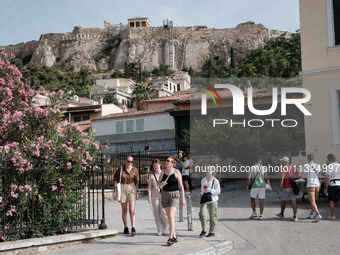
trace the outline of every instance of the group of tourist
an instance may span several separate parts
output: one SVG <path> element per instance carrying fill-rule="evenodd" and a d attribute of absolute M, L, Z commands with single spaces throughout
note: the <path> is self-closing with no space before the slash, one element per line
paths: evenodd
<path fill-rule="evenodd" d="M 168 245 L 178 242 L 175 229 L 175 214 L 178 207 L 181 195 L 181 206 L 185 206 L 186 202 L 185 195 L 189 193 L 190 170 L 192 166 L 192 161 L 189 154 L 183 157 L 180 161 L 169 156 L 164 163 L 164 168 L 161 161 L 157 159 L 151 162 L 148 183 L 148 202 L 151 203 L 155 220 L 158 235 L 164 235 L 169 234 Z M 303 178 L 306 182 L 308 196 L 311 207 L 310 212 L 303 217 L 313 219 L 317 222 L 322 219 L 316 203 L 319 193 L 321 184 L 319 178 L 321 170 L 320 165 L 314 162 L 314 156 L 311 154 L 307 155 L 308 163 L 301 167 L 300 171 L 296 171 L 295 167 L 290 165 L 288 156 L 280 159 L 282 167 L 277 193 L 281 198 L 281 211 L 275 215 L 283 219 L 287 201 L 291 200 L 293 211 L 293 220 L 297 221 L 297 214 L 296 191 L 294 190 L 295 178 Z M 116 171 L 114 178 L 115 182 L 113 197 L 117 197 L 117 187 L 119 182 L 121 186 L 120 195 L 120 200 L 122 211 L 122 218 L 124 226 L 124 234 L 130 234 L 127 222 L 127 213 L 129 212 L 131 224 L 131 234 L 133 237 L 136 233 L 135 224 L 135 203 L 138 198 L 138 190 L 139 176 L 138 171 L 133 165 L 133 156 L 126 157 L 124 166 Z M 220 183 L 214 176 L 214 172 L 208 167 L 206 172 L 206 176 L 201 180 L 201 198 L 199 217 L 201 223 L 202 229 L 200 236 L 210 237 L 215 235 L 218 218 L 218 196 L 221 192 Z M 263 220 L 264 202 L 266 195 L 266 191 L 272 191 L 267 172 L 263 166 L 261 158 L 257 157 L 254 164 L 251 168 L 246 183 L 246 188 L 250 190 L 250 197 L 252 212 L 250 218 Z M 327 159 L 327 168 L 325 169 L 325 187 L 324 191 L 328 196 L 330 211 L 330 215 L 326 218 L 334 220 L 334 202 L 340 203 L 340 168 L 338 171 L 339 164 L 333 154 L 328 154 Z M 260 211 L 258 216 L 256 212 L 256 206 L 255 199 L 259 197 Z M 210 226 L 208 234 L 206 223 L 208 213 L 209 215 Z"/>
<path fill-rule="evenodd" d="M 186 206 L 185 194 L 189 194 L 190 170 L 192 166 L 192 161 L 189 154 L 182 157 L 181 162 L 169 156 L 163 165 L 161 161 L 157 159 L 152 161 L 150 168 L 148 183 L 148 202 L 152 204 L 153 211 L 158 235 L 165 235 L 169 233 L 168 245 L 178 242 L 175 229 L 175 214 L 179 205 L 180 197 L 182 195 L 181 206 Z M 133 237 L 136 233 L 135 224 L 135 202 L 138 198 L 138 185 L 139 179 L 138 170 L 133 165 L 133 156 L 127 156 L 123 167 L 117 170 L 114 177 L 115 183 L 113 195 L 115 199 L 117 195 L 117 186 L 119 182 L 121 185 L 120 201 L 122 210 L 122 216 L 124 227 L 123 234 L 130 234 L 127 222 L 127 212 L 129 212 L 131 223 L 131 234 Z M 213 173 L 209 170 L 206 175 L 202 180 L 202 184 L 201 193 L 209 193 L 211 196 L 211 201 L 201 204 L 200 213 L 200 219 L 202 226 L 201 236 L 206 235 L 206 220 L 208 211 L 210 218 L 210 230 L 206 237 L 215 236 L 216 226 L 218 218 L 217 209 L 218 194 L 220 193 L 220 185 L 218 180 L 213 177 Z M 183 184 L 183 183 L 185 183 L 185 190 Z"/>
<path fill-rule="evenodd" d="M 322 219 L 322 217 L 318 209 L 316 202 L 318 200 L 319 192 L 321 187 L 320 174 L 322 170 L 325 172 L 325 186 L 324 191 L 328 198 L 330 210 L 330 214 L 327 218 L 335 221 L 334 206 L 335 201 L 340 205 L 340 168 L 339 170 L 340 164 L 336 161 L 336 157 L 332 154 L 327 154 L 327 167 L 323 168 L 318 164 L 314 162 L 314 155 L 310 153 L 307 157 L 308 163 L 301 167 L 300 171 L 296 171 L 295 167 L 290 165 L 288 156 L 280 159 L 283 168 L 280 174 L 281 176 L 277 192 L 281 199 L 281 211 L 275 215 L 283 219 L 287 201 L 290 200 L 292 204 L 293 212 L 293 220 L 298 222 L 297 213 L 296 193 L 293 188 L 295 184 L 296 178 L 301 178 L 305 179 L 308 197 L 310 203 L 311 209 L 303 218 L 308 218 L 313 219 L 317 222 Z M 250 218 L 257 218 L 261 221 L 264 208 L 264 202 L 266 190 L 272 191 L 266 171 L 261 165 L 262 161 L 258 157 L 254 166 L 253 165 L 248 177 L 246 185 L 247 189 L 250 189 L 250 196 L 252 211 Z M 255 197 L 258 197 L 260 205 L 260 213 L 257 217 L 255 202 Z"/>

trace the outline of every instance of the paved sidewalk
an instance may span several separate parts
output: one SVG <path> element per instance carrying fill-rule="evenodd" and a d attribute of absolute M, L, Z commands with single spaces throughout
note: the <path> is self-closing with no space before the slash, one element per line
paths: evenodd
<path fill-rule="evenodd" d="M 133 237 L 122 233 L 124 227 L 121 218 L 121 209 L 120 204 L 116 201 L 106 201 L 106 223 L 109 228 L 118 229 L 119 233 L 114 237 L 106 238 L 89 243 L 73 245 L 62 249 L 47 251 L 40 254 L 48 255 L 59 254 L 62 252 L 68 254 L 80 254 L 84 255 L 97 253 L 104 254 L 178 254 L 223 254 L 233 248 L 233 242 L 227 240 L 221 235 L 217 233 L 215 237 L 205 238 L 198 237 L 201 230 L 197 212 L 193 211 L 193 231 L 188 231 L 186 216 L 186 207 L 184 207 L 184 215 L 185 217 L 183 222 L 178 222 L 178 209 L 176 216 L 176 229 L 178 238 L 178 242 L 169 247 L 165 244 L 169 236 L 157 236 L 156 231 L 156 227 L 153 216 L 151 204 L 148 203 L 146 196 L 141 196 L 136 204 L 136 227 L 137 235 Z M 199 189 L 195 189 L 192 195 L 198 196 Z"/>

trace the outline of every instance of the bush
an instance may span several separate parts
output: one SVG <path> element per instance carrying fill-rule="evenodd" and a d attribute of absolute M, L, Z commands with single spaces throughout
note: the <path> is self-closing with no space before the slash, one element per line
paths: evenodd
<path fill-rule="evenodd" d="M 35 104 L 37 94 L 21 81 L 22 76 L 16 67 L 9 62 L 14 56 L 6 53 L 2 48 L 0 54 L 0 198 L 0 212 L 5 212 L 0 219 L 0 234 L 2 229 L 11 229 L 19 226 L 24 227 L 28 226 L 43 225 L 53 226 L 54 232 L 47 228 L 43 232 L 33 228 L 31 232 L 1 235 L 1 240 L 9 240 L 47 234 L 66 232 L 67 228 L 62 227 L 83 215 L 82 200 L 84 189 L 84 181 L 85 170 L 90 168 L 100 152 L 100 145 L 94 141 L 93 133 L 86 134 L 76 125 L 61 121 L 64 114 L 57 108 L 57 104 L 63 97 L 63 91 L 52 92 L 50 96 L 50 105 L 44 109 Z"/>

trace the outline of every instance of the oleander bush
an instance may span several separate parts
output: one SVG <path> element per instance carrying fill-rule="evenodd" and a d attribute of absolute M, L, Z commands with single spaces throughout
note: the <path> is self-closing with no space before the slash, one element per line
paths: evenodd
<path fill-rule="evenodd" d="M 9 62 L 15 57 L 11 54 L 6 53 L 4 49 L 0 49 L 0 236 L 2 241 L 67 232 L 73 221 L 81 221 L 85 216 L 84 207 L 85 181 L 87 170 L 92 168 L 95 161 L 100 153 L 100 144 L 94 141 L 93 133 L 85 133 L 75 124 L 70 124 L 62 120 L 63 113 L 58 109 L 57 104 L 63 97 L 63 91 L 52 92 L 49 97 L 50 103 L 47 107 L 40 107 L 37 98 L 37 93 L 22 81 L 22 76 L 17 67 Z M 20 228 L 22 231 L 11 231 Z"/>

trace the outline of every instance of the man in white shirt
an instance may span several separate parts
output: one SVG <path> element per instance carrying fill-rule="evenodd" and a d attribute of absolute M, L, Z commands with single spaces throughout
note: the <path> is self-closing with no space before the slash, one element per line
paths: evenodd
<path fill-rule="evenodd" d="M 302 178 L 305 178 L 307 181 L 307 191 L 309 200 L 311 205 L 311 209 L 310 213 L 305 216 L 305 218 L 314 218 L 313 213 L 316 212 L 315 221 L 319 222 L 318 221 L 322 218 L 319 212 L 317 207 L 316 202 L 318 198 L 320 187 L 320 182 L 318 176 L 321 170 L 320 164 L 315 163 L 314 160 L 314 155 L 312 154 L 307 155 L 308 163 L 303 166 Z"/>
<path fill-rule="evenodd" d="M 325 191 L 326 195 L 328 192 L 328 198 L 330 209 L 331 215 L 326 218 L 330 219 L 335 220 L 334 207 L 334 202 L 337 202 L 340 206 L 340 165 L 336 160 L 334 154 L 328 154 L 327 157 L 327 164 L 328 164 L 326 172 L 326 186 Z"/>

